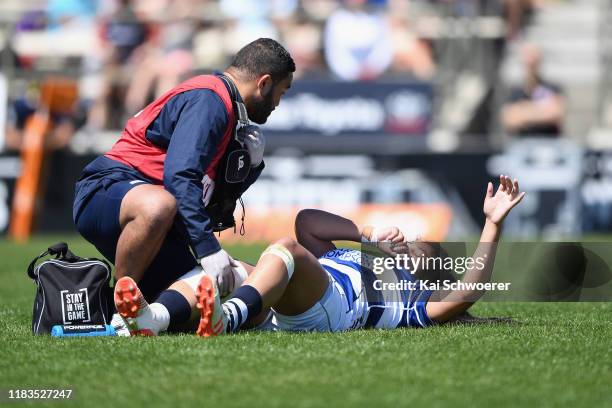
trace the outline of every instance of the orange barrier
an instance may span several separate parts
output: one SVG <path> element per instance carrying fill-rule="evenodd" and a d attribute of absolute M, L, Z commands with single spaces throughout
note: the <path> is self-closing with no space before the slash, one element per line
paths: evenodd
<path fill-rule="evenodd" d="M 45 136 L 50 126 L 49 114 L 41 111 L 34 113 L 28 120 L 25 127 L 22 145 L 22 168 L 21 173 L 16 183 L 13 201 L 11 220 L 9 233 L 13 239 L 21 242 L 27 240 L 31 234 L 38 195 L 44 157 L 44 146 Z"/>
<path fill-rule="evenodd" d="M 452 209 L 447 205 L 442 203 L 430 204 L 365 204 L 350 210 L 331 211 L 350 219 L 361 225 L 397 226 L 409 237 L 419 236 L 430 241 L 443 241 L 448 232 L 452 217 Z M 245 235 L 235 234 L 230 230 L 222 232 L 220 237 L 221 243 L 246 242 L 271 242 L 285 236 L 294 236 L 294 221 L 299 209 L 295 207 L 279 207 L 267 209 L 255 209 L 247 207 L 247 215 L 245 225 Z M 239 229 L 241 210 L 237 209 L 235 216 Z"/>

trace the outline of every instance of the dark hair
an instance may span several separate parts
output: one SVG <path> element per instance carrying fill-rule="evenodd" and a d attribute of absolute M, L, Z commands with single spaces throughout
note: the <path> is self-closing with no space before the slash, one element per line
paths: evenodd
<path fill-rule="evenodd" d="M 234 68 L 242 73 L 252 79 L 265 74 L 271 75 L 273 82 L 278 83 L 296 70 L 295 64 L 290 54 L 281 44 L 274 40 L 269 38 L 260 38 L 241 48 L 231 61 L 230 68 Z"/>

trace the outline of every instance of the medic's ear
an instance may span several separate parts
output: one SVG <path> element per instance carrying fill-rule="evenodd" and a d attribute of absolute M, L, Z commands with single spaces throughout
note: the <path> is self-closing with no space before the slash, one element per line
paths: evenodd
<path fill-rule="evenodd" d="M 262 95 L 266 95 L 270 93 L 272 90 L 273 86 L 273 82 L 272 78 L 270 74 L 263 74 L 258 80 L 257 85 L 259 90 Z"/>

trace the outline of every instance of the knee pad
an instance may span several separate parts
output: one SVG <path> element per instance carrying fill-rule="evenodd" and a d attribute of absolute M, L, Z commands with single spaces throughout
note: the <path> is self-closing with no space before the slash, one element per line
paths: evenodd
<path fill-rule="evenodd" d="M 188 285 L 192 290 L 193 288 L 194 293 L 197 292 L 197 288 L 204 273 L 202 267 L 198 265 L 178 279 Z"/>
<path fill-rule="evenodd" d="M 280 244 L 273 244 L 264 251 L 261 256 L 268 255 L 274 255 L 278 257 L 283 261 L 285 265 L 287 270 L 288 278 L 290 280 L 294 272 L 295 264 L 293 256 L 287 248 Z"/>

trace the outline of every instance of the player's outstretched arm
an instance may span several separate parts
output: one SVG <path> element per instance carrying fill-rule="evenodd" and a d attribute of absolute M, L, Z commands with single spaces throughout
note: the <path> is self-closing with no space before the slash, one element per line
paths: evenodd
<path fill-rule="evenodd" d="M 486 195 L 484 200 L 483 209 L 486 218 L 485 223 L 478 246 L 472 258 L 482 260 L 481 264 L 474 264 L 472 268 L 467 269 L 461 283 L 482 283 L 489 282 L 492 273 L 497 246 L 501 232 L 503 221 L 509 213 L 525 196 L 525 192 L 520 192 L 517 179 L 512 180 L 501 174 L 499 187 L 494 194 L 493 183 L 488 183 Z M 455 290 L 451 291 L 436 291 L 435 298 L 427 304 L 427 312 L 430 318 L 438 322 L 444 322 L 464 312 L 470 307 L 485 293 L 481 290 Z"/>

